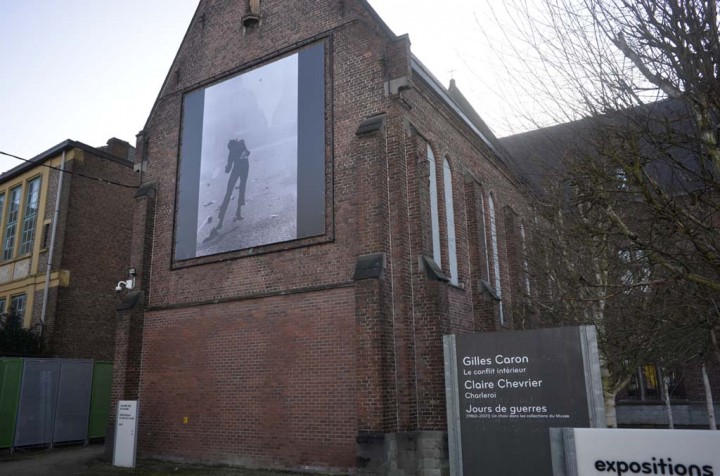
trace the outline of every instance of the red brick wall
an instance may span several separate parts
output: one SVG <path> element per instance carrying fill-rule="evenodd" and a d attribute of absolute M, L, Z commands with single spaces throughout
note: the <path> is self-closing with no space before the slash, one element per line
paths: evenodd
<path fill-rule="evenodd" d="M 142 222 L 136 225 L 133 260 L 151 256 L 144 334 L 140 395 L 142 406 L 140 449 L 148 455 L 260 465 L 353 467 L 356 434 L 445 429 L 445 414 L 442 336 L 447 333 L 497 329 L 496 305 L 477 288 L 477 278 L 495 281 L 485 272 L 483 215 L 479 211 L 479 193 L 494 192 L 502 257 L 508 256 L 502 208 L 509 205 L 520 215 L 528 209 L 510 174 L 478 139 L 467 139 L 471 132 L 416 77 L 415 88 L 389 98 L 383 93 L 386 80 L 411 75 L 408 38 L 390 39 L 356 1 L 263 0 L 263 25 L 243 36 L 239 25 L 245 2 L 219 0 L 202 2 L 146 126 L 148 169 L 143 180 L 158 182 L 152 242 L 146 243 Z M 281 244 L 196 260 L 191 266 L 173 262 L 172 249 L 182 94 L 290 51 L 312 40 L 325 41 L 327 57 L 327 234 L 316 241 Z M 425 140 L 436 150 L 443 249 L 447 249 L 441 158 L 447 153 L 452 164 L 460 287 L 428 279 L 418 259 L 421 254 L 432 256 Z M 387 263 L 381 278 L 352 283 L 357 256 L 384 252 Z M 386 113 L 383 130 L 358 137 L 355 130 L 366 117 Z M 513 299 L 507 265 L 503 265 L 504 295 L 510 303 Z M 296 366 L 287 366 L 287 355 L 302 355 Z M 468 190 L 468 176 L 484 186 Z M 135 219 L 144 217 L 145 204 L 139 204 Z M 240 382 L 247 382 L 252 391 L 243 391 Z"/>
<path fill-rule="evenodd" d="M 391 204 L 410 204 L 405 217 L 393 222 L 400 228 L 408 229 L 402 240 L 417 254 L 433 255 L 430 223 L 429 180 L 426 149 L 428 142 L 435 153 L 443 268 L 449 276 L 445 201 L 443 181 L 443 158 L 448 158 L 452 172 L 457 260 L 460 287 L 428 281 L 423 271 L 416 266 L 417 260 L 409 255 L 405 257 L 406 272 L 411 273 L 412 284 L 395 289 L 416 304 L 412 307 L 415 362 L 411 374 L 417 377 L 414 389 L 417 400 L 416 428 L 423 430 L 446 429 L 442 335 L 512 328 L 511 311 L 513 300 L 516 253 L 519 237 L 510 232 L 513 224 L 506 225 L 502 208 L 509 206 L 520 213 L 528 212 L 527 198 L 520 192 L 512 175 L 487 147 L 439 101 L 437 96 L 416 77 L 415 88 L 403 93 L 403 102 L 412 106 L 405 109 L 404 116 L 409 124 L 403 133 L 417 136 L 416 140 L 407 140 L 400 163 L 413 164 L 401 170 L 390 182 L 401 185 L 392 187 Z M 488 276 L 485 253 L 485 233 L 489 244 L 488 192 L 494 195 L 505 312 L 507 326 L 499 326 L 498 304 L 479 288 L 479 278 L 485 279 L 494 286 L 492 261 Z M 414 231 L 421 224 L 420 232 Z"/>
<path fill-rule="evenodd" d="M 216 300 L 254 298 L 259 316 L 274 312 L 261 297 L 311 288 L 349 285 L 357 255 L 388 250 L 387 181 L 384 167 L 378 167 L 378 157 L 384 155 L 386 145 L 376 138 L 367 142 L 354 136 L 358 125 L 365 116 L 385 110 L 383 58 L 385 44 L 366 14 L 353 2 L 294 2 L 263 2 L 263 23 L 259 30 L 243 36 L 238 22 L 245 10 L 241 2 L 203 2 L 148 123 L 148 170 L 143 179 L 158 182 L 150 280 L 146 302 L 151 311 L 149 316 L 165 315 L 163 335 L 176 333 L 176 317 L 188 311 L 205 315 L 212 306 L 176 309 L 174 307 Z M 253 250 L 253 255 L 231 260 L 208 259 L 209 263 L 172 270 L 172 243 L 182 96 L 175 91 L 257 63 L 258 58 L 268 58 L 283 51 L 291 51 L 300 42 L 319 34 L 326 43 L 328 92 L 326 101 L 328 122 L 327 229 L 324 243 L 298 248 L 294 242 Z M 351 436 L 348 444 L 353 445 L 358 429 L 379 431 L 394 426 L 396 418 L 395 391 L 391 386 L 394 352 L 388 336 L 393 332 L 386 319 L 391 285 L 385 279 L 370 288 L 369 298 L 357 300 L 353 293 L 347 309 L 336 309 L 337 314 L 349 313 L 355 319 L 357 302 L 357 320 L 345 332 L 353 337 L 356 325 L 374 337 L 364 340 L 374 347 L 380 335 L 382 359 L 376 359 L 372 349 L 362 369 L 375 376 L 374 391 L 381 394 L 375 401 L 362 392 L 352 395 L 352 426 L 341 425 Z M 310 424 L 305 431 L 288 435 L 271 429 L 259 430 L 259 438 L 273 438 L 300 447 L 314 445 L 339 428 L 333 419 Z M 226 443 L 213 456 L 245 454 L 252 458 L 269 460 L 281 453 L 271 449 L 264 453 L 246 446 Z M 143 381 L 149 373 L 148 360 L 157 349 L 147 322 L 144 346 Z M 157 405 L 157 394 L 149 393 L 144 382 L 140 396 L 145 405 Z M 344 447 L 342 457 L 334 456 L 324 464 L 353 465 Z M 336 330 L 336 320 L 318 322 L 317 333 Z M 337 349 L 353 359 L 361 354 L 350 341 L 351 346 Z M 175 454 L 168 445 L 148 446 L 156 454 Z M 248 401 L 248 413 L 261 412 L 262 401 Z M 293 408 L 299 415 L 316 404 L 299 402 Z M 247 421 L 232 421 L 234 431 L 246 431 Z M 304 464 L 296 452 L 282 460 L 289 463 Z M 188 449 L 183 453 L 199 458 L 199 453 Z M 253 376 L 266 378 L 257 368 Z M 149 435 L 143 444 L 153 445 Z M 274 346 L 280 348 L 286 343 L 278 341 Z M 377 299 L 374 311 L 369 303 Z"/>
<path fill-rule="evenodd" d="M 142 453 L 191 460 L 220 461 L 255 466 L 326 466 L 342 468 L 354 466 L 355 453 L 357 384 L 355 378 L 356 367 L 365 365 L 354 358 L 354 299 L 352 287 L 334 290 L 187 308 L 181 310 L 148 312 L 145 317 L 145 347 L 141 388 L 140 446 Z"/>

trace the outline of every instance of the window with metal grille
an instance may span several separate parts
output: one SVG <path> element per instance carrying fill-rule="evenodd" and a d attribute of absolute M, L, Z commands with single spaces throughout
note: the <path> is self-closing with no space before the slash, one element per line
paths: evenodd
<path fill-rule="evenodd" d="M 430 202 L 431 214 L 432 239 L 433 249 L 433 258 L 436 264 L 440 267 L 442 266 L 440 233 L 438 201 L 437 186 L 437 179 L 436 164 L 433 152 L 429 144 L 428 143 L 427 149 L 429 172 L 430 172 L 429 181 Z"/>
<path fill-rule="evenodd" d="M 459 283 L 457 259 L 454 213 L 452 178 L 452 171 L 449 163 L 446 157 L 443 162 L 443 172 L 444 186 L 445 204 L 448 254 L 449 266 L 450 282 L 456 285 Z"/>
<path fill-rule="evenodd" d="M 502 298 L 502 289 L 500 263 L 500 255 L 498 245 L 498 236 L 494 200 L 491 194 L 488 199 L 488 205 L 490 224 L 490 234 L 492 250 L 493 267 L 495 282 L 495 293 L 499 299 L 499 316 L 501 324 L 505 324 L 505 319 Z"/>
<path fill-rule="evenodd" d="M 522 250 L 522 281 L 524 290 L 527 296 L 530 296 L 531 289 L 530 286 L 530 277 L 529 272 L 528 253 L 526 239 L 525 225 L 521 223 L 520 226 L 521 248 Z"/>
<path fill-rule="evenodd" d="M 667 379 L 667 386 L 669 395 L 671 399 L 686 399 L 686 392 L 681 372 L 664 370 L 654 365 L 644 365 L 637 368 L 634 377 L 630 382 L 622 398 L 633 400 L 646 401 L 659 401 L 664 399 L 663 379 Z"/>

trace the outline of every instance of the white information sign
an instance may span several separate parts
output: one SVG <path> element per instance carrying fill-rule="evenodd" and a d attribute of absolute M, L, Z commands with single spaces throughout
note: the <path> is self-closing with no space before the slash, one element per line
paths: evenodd
<path fill-rule="evenodd" d="M 136 461 L 137 431 L 138 423 L 138 401 L 130 401 L 124 400 L 118 402 L 115 432 L 113 459 L 113 465 L 116 466 L 134 468 Z"/>
<path fill-rule="evenodd" d="M 623 475 L 720 476 L 720 431 L 700 430 L 655 430 L 633 429 L 585 429 L 575 428 L 573 432 L 578 476 Z"/>

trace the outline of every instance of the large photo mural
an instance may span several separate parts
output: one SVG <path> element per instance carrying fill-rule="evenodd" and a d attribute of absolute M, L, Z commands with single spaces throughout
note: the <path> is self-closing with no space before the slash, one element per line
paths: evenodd
<path fill-rule="evenodd" d="M 175 239 L 175 259 L 181 260 L 250 248 L 324 234 L 325 230 L 325 126 L 324 47 L 320 44 L 301 50 L 294 54 L 188 94 L 184 96 Z"/>

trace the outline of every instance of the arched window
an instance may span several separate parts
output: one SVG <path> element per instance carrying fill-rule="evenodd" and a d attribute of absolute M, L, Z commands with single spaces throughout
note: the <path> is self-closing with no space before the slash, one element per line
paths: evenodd
<path fill-rule="evenodd" d="M 499 303 L 499 315 L 501 324 L 505 324 L 504 312 L 502 298 L 502 290 L 500 268 L 500 264 L 498 244 L 498 238 L 494 200 L 492 195 L 490 195 L 488 201 L 488 205 L 490 224 L 490 234 L 492 251 L 492 257 L 495 282 L 495 293 L 500 300 Z"/>
<path fill-rule="evenodd" d="M 430 181 L 429 185 L 431 216 L 432 239 L 433 251 L 433 258 L 436 264 L 441 268 L 441 246 L 440 235 L 439 218 L 438 203 L 437 184 L 436 165 L 434 155 L 429 144 L 428 143 L 427 150 L 428 164 L 430 171 Z"/>
<path fill-rule="evenodd" d="M 530 287 L 529 270 L 528 257 L 527 252 L 526 235 L 525 228 L 523 223 L 521 223 L 520 226 L 521 244 L 522 248 L 523 276 L 523 281 L 525 293 L 529 296 L 531 291 Z"/>
<path fill-rule="evenodd" d="M 450 283 L 458 285 L 458 274 L 455 230 L 454 215 L 452 179 L 452 173 L 447 157 L 443 162 L 444 193 L 445 199 L 446 224 L 447 230 L 447 241 L 450 277 Z"/>

